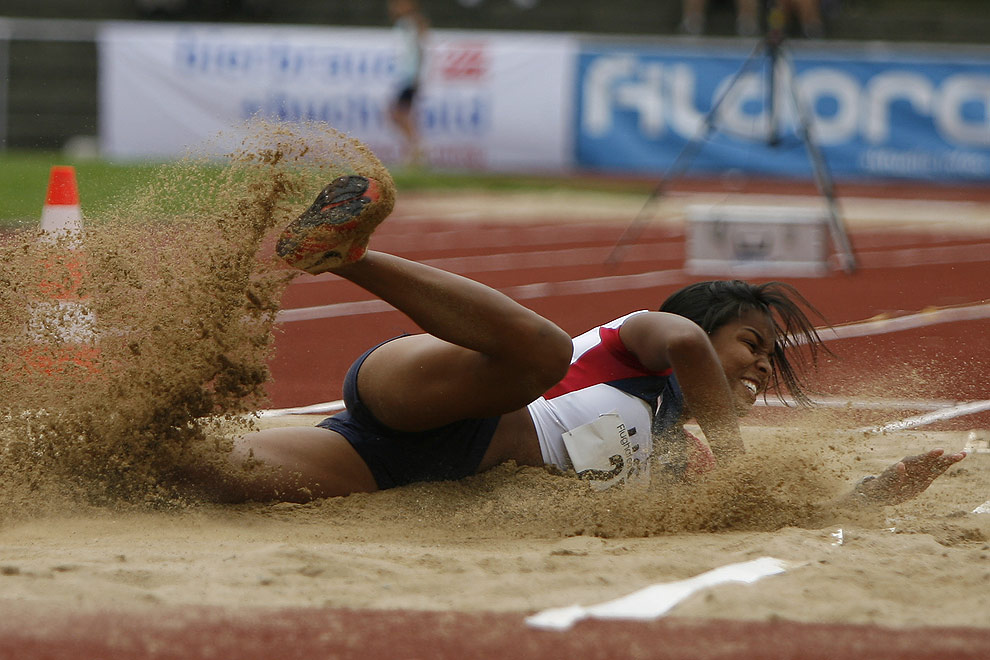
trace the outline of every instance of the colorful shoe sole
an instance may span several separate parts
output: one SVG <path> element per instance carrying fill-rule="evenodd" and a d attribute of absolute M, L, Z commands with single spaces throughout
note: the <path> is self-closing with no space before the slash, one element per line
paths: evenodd
<path fill-rule="evenodd" d="M 276 246 L 276 253 L 290 265 L 313 274 L 321 273 L 361 259 L 366 252 L 368 240 L 376 227 L 388 216 L 392 209 L 392 195 L 383 194 L 382 186 L 377 180 L 355 175 L 339 177 L 322 190 L 312 205 L 283 231 Z"/>

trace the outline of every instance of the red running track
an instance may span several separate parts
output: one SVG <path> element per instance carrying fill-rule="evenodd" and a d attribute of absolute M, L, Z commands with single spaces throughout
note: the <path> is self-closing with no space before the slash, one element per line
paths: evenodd
<path fill-rule="evenodd" d="M 896 629 L 862 625 L 808 624 L 789 622 L 702 621 L 672 618 L 647 622 L 587 620 L 565 632 L 537 630 L 526 626 L 521 614 L 293 609 L 231 613 L 216 609 L 192 608 L 172 611 L 157 611 L 154 617 L 131 613 L 76 615 L 58 618 L 43 615 L 48 624 L 39 627 L 35 614 L 16 613 L 0 623 L 0 659 L 65 660 L 201 660 L 212 659 L 263 660 L 378 660 L 559 659 L 604 660 L 648 658 L 661 660 L 984 660 L 990 656 L 990 630 L 964 628 L 930 628 Z"/>

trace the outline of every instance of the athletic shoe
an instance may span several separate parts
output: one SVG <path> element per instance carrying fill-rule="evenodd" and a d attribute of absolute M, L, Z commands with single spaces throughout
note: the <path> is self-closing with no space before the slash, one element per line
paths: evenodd
<path fill-rule="evenodd" d="M 290 265 L 313 274 L 319 274 L 359 260 L 365 256 L 369 239 L 374 230 L 389 214 L 393 208 L 394 195 L 375 179 L 354 175 L 338 177 L 322 190 L 311 207 L 285 228 L 276 245 L 276 253 Z"/>

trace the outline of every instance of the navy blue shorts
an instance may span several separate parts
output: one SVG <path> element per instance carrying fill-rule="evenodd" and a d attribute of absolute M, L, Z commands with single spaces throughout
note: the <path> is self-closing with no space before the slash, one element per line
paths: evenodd
<path fill-rule="evenodd" d="M 499 421 L 500 416 L 459 421 L 436 429 L 417 432 L 396 431 L 382 424 L 361 401 L 357 386 L 357 374 L 364 361 L 378 346 L 361 355 L 348 370 L 343 384 L 343 399 L 347 410 L 320 422 L 317 426 L 340 433 L 350 443 L 369 467 L 380 490 L 420 481 L 456 480 L 475 473 L 491 441 Z"/>

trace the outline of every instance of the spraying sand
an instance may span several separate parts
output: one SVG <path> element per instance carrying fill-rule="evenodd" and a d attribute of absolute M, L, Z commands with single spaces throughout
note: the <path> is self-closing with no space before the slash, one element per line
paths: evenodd
<path fill-rule="evenodd" d="M 123 200 L 107 217 L 85 218 L 86 231 L 79 246 L 69 237 L 41 241 L 34 231 L 9 237 L 2 247 L 4 285 L 0 300 L 4 378 L 0 387 L 2 407 L 0 519 L 80 501 L 101 505 L 138 502 L 165 507 L 181 505 L 182 496 L 169 484 L 185 463 L 205 461 L 224 449 L 224 438 L 249 424 L 243 414 L 261 408 L 271 348 L 274 316 L 291 273 L 271 255 L 272 238 L 327 180 L 356 170 L 387 177 L 377 159 L 359 143 L 326 128 L 255 125 L 239 147 L 223 159 L 189 159 L 166 167 L 135 199 Z M 45 298 L 52 284 L 79 278 L 71 306 L 50 304 Z M 82 308 L 89 327 L 67 339 L 63 328 L 75 324 Z"/>

